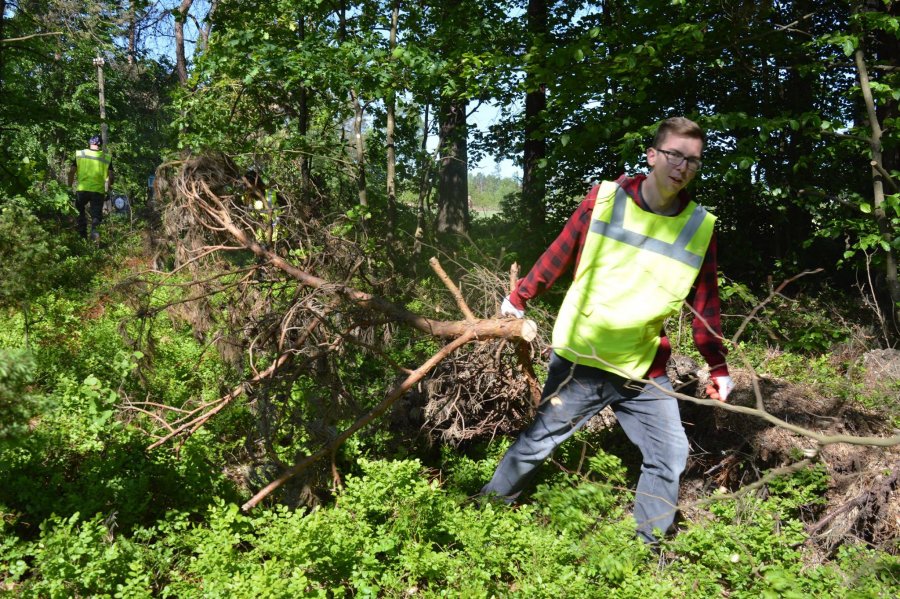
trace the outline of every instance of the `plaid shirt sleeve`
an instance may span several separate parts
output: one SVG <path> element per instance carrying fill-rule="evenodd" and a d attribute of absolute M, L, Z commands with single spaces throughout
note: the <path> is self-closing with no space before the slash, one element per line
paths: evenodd
<path fill-rule="evenodd" d="M 528 301 L 540 295 L 552 287 L 557 280 L 578 262 L 589 226 L 599 186 L 595 186 L 572 214 L 560 234 L 540 257 L 524 279 L 520 280 L 515 291 L 510 296 L 510 302 L 520 310 L 524 310 Z"/>
<path fill-rule="evenodd" d="M 720 300 L 718 289 L 717 260 L 717 239 L 714 233 L 708 247 L 707 252 L 691 293 L 687 299 L 695 314 L 692 325 L 693 336 L 696 347 L 709 365 L 711 376 L 724 376 L 729 374 L 726 362 L 727 351 L 724 345 L 721 324 Z"/>

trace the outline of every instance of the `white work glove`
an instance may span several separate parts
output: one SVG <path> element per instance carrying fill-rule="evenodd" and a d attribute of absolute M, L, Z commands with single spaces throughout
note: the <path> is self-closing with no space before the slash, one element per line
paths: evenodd
<path fill-rule="evenodd" d="M 734 382 L 730 376 L 727 375 L 721 376 L 712 377 L 712 384 L 707 386 L 707 395 L 712 399 L 718 400 L 722 402 L 726 402 L 728 397 L 735 386 Z"/>
<path fill-rule="evenodd" d="M 509 296 L 504 298 L 501 307 L 500 312 L 502 316 L 513 317 L 520 319 L 523 319 L 525 315 L 524 311 L 517 308 L 511 303 Z"/>

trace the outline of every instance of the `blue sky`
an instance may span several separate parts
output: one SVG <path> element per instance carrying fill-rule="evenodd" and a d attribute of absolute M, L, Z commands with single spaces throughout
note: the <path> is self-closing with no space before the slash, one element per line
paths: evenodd
<path fill-rule="evenodd" d="M 489 104 L 482 104 L 472 115 L 470 119 L 472 123 L 480 129 L 487 130 L 487 128 L 497 122 L 499 114 L 499 110 L 495 105 Z M 469 168 L 470 172 L 481 172 L 485 174 L 494 174 L 498 163 L 494 156 L 486 156 L 477 164 L 470 164 Z M 501 160 L 499 163 L 501 177 L 521 179 L 522 175 L 521 169 L 510 160 Z"/>

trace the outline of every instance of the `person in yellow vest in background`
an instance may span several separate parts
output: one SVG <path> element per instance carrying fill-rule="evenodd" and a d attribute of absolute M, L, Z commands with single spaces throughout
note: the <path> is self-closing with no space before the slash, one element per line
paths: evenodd
<path fill-rule="evenodd" d="M 672 349 L 663 327 L 665 319 L 677 314 L 686 299 L 695 314 L 692 329 L 695 344 L 709 365 L 713 384 L 708 390 L 710 397 L 725 402 L 734 385 L 728 373 L 720 322 L 714 217 L 688 197 L 685 189 L 700 169 L 705 136 L 698 124 L 680 116 L 663 121 L 645 155 L 651 172 L 601 183 L 593 188 L 566 224 L 562 232 L 502 304 L 501 314 L 523 319 L 526 302 L 547 290 L 567 269 L 574 268 L 574 279 L 561 306 L 553 331 L 553 345 L 548 374 L 535 421 L 508 450 L 481 494 L 513 503 L 539 465 L 558 447 L 604 407 L 610 406 L 631 442 L 639 448 L 643 459 L 633 510 L 638 536 L 653 547 L 658 543 L 656 530 L 668 532 L 677 511 L 680 477 L 686 465 L 689 446 L 665 368 Z"/>
<path fill-rule="evenodd" d="M 72 186 L 77 173 L 76 207 L 78 211 L 77 230 L 82 237 L 87 237 L 87 229 L 86 208 L 90 206 L 91 222 L 90 236 L 93 241 L 99 241 L 99 233 L 98 228 L 102 221 L 104 204 L 113 179 L 113 175 L 111 154 L 100 149 L 100 137 L 95 135 L 90 138 L 88 149 L 77 151 L 68 174 L 68 184 Z"/>
<path fill-rule="evenodd" d="M 277 195 L 275 191 L 266 187 L 258 173 L 253 170 L 248 170 L 245 176 L 247 184 L 247 200 L 256 214 L 261 225 L 255 232 L 256 238 L 259 243 L 274 251 L 279 231 L 278 226 L 280 211 L 277 206 Z"/>

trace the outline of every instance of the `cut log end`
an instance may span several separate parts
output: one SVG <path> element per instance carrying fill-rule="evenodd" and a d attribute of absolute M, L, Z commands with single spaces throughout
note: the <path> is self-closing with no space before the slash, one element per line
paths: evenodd
<path fill-rule="evenodd" d="M 525 341 L 530 343 L 532 341 L 536 338 L 538 329 L 536 323 L 532 320 L 525 320 L 522 324 L 521 334 L 521 338 Z"/>

